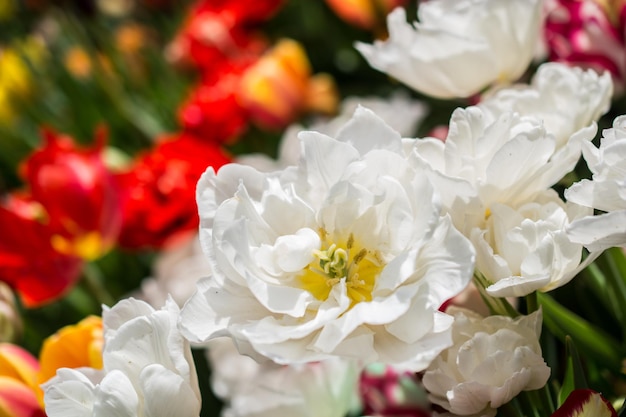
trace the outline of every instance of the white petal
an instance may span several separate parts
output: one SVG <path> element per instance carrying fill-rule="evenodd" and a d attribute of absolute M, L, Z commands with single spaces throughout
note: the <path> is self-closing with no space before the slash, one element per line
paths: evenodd
<path fill-rule="evenodd" d="M 590 216 L 574 221 L 569 227 L 567 231 L 568 237 L 574 242 L 583 244 L 588 249 L 593 252 L 607 249 L 611 247 L 626 246 L 626 210 L 624 211 L 617 211 L 595 216 Z"/>
<path fill-rule="evenodd" d="M 122 372 L 113 370 L 106 375 L 97 389 L 97 397 L 93 409 L 93 417 L 136 417 L 139 413 L 139 399 L 132 383 Z"/>
<path fill-rule="evenodd" d="M 336 136 L 337 140 L 349 143 L 363 155 L 372 150 L 377 149 L 388 149 L 398 153 L 402 150 L 400 134 L 387 125 L 382 119 L 370 110 L 359 106 L 356 110 L 351 120 L 343 126 Z"/>
<path fill-rule="evenodd" d="M 200 401 L 187 382 L 177 374 L 165 368 L 159 364 L 152 364 L 143 369 L 140 376 L 140 386 L 143 392 L 144 404 L 144 415 L 147 417 L 198 417 L 200 410 Z"/>
<path fill-rule="evenodd" d="M 45 406 L 48 417 L 91 417 L 93 414 L 93 408 L 96 400 L 95 385 L 98 381 L 92 381 L 79 370 L 64 368 L 57 370 L 57 375 L 43 385 Z M 103 373 L 98 376 L 101 378 Z"/>
<path fill-rule="evenodd" d="M 550 278 L 549 274 L 544 276 L 528 277 L 512 276 L 500 279 L 495 283 L 487 287 L 487 291 L 491 296 L 498 297 L 520 297 L 525 296 L 543 287 L 547 286 L 550 282 Z"/>

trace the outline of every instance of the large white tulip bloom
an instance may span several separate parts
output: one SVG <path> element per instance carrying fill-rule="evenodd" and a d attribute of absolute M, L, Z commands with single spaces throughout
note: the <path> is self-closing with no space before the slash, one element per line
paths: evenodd
<path fill-rule="evenodd" d="M 555 137 L 557 149 L 564 146 L 572 135 L 577 131 L 584 129 L 596 122 L 610 108 L 613 86 L 610 74 L 606 71 L 603 75 L 599 75 L 593 70 L 587 70 L 558 63 L 545 63 L 538 68 L 529 85 L 521 84 L 499 89 L 483 98 L 478 106 L 494 119 L 506 112 L 515 112 L 523 116 L 531 116 L 542 121 L 546 131 Z"/>
<path fill-rule="evenodd" d="M 497 82 L 514 82 L 522 75 L 532 60 L 542 25 L 540 0 L 432 0 L 419 3 L 418 16 L 419 22 L 414 25 L 407 23 L 405 10 L 397 7 L 388 17 L 389 38 L 385 41 L 376 41 L 373 45 L 359 43 L 355 46 L 367 60 L 371 66 L 395 78 L 417 91 L 438 98 L 468 97 Z"/>
<path fill-rule="evenodd" d="M 201 400 L 195 368 L 189 344 L 180 334 L 177 327 L 179 309 L 174 301 L 169 300 L 161 310 L 155 310 L 145 302 L 133 299 L 125 299 L 103 312 L 103 320 L 105 344 L 103 350 L 103 369 L 80 368 L 76 369 L 62 368 L 57 371 L 57 375 L 43 385 L 46 413 L 50 417 L 196 417 L 200 414 Z"/>
<path fill-rule="evenodd" d="M 428 177 L 404 152 L 401 137 L 372 112 L 359 107 L 354 116 L 334 138 L 315 132 L 301 132 L 302 156 L 299 166 L 272 173 L 261 173 L 249 167 L 233 164 L 222 167 L 217 174 L 209 168 L 198 184 L 198 203 L 201 221 L 200 238 L 211 260 L 213 276 L 198 283 L 198 290 L 181 311 L 181 330 L 192 342 L 203 342 L 219 336 L 231 336 L 242 353 L 266 356 L 279 363 L 309 362 L 337 356 L 360 359 L 364 362 L 385 362 L 422 370 L 450 341 L 451 317 L 438 311 L 443 302 L 459 293 L 469 283 L 473 270 L 474 254 L 470 242 L 453 227 L 449 218 L 440 216 L 441 207 Z"/>
<path fill-rule="evenodd" d="M 598 251 L 617 246 L 626 246 L 626 116 L 619 116 L 614 120 L 612 128 L 604 130 L 599 149 L 590 143 L 584 144 L 583 155 L 592 174 L 592 180 L 584 179 L 574 184 L 565 191 L 565 196 L 568 200 L 588 207 L 592 207 L 607 213 L 578 220 L 571 225 L 568 232 L 570 239 L 583 244 L 591 251 Z"/>
<path fill-rule="evenodd" d="M 335 358 L 319 362 L 289 365 L 279 365 L 270 361 L 259 363 L 250 358 L 239 353 L 229 338 L 220 338 L 210 341 L 208 349 L 208 355 L 212 372 L 211 379 L 213 390 L 226 404 L 222 417 L 344 417 L 359 408 L 358 385 L 361 367 L 354 361 Z"/>
<path fill-rule="evenodd" d="M 451 118 L 448 135 L 445 143 L 437 139 L 429 138 L 414 141 L 414 146 L 422 163 L 430 168 L 431 177 L 442 197 L 444 208 L 452 217 L 457 228 L 469 237 L 474 227 L 484 228 L 491 206 L 496 203 L 517 207 L 532 200 L 555 184 L 574 168 L 580 157 L 583 143 L 591 141 L 597 130 L 595 123 L 576 131 L 562 146 L 558 147 L 556 138 L 546 130 L 542 121 L 532 117 L 523 117 L 516 113 L 507 112 L 494 117 L 489 111 L 476 106 L 456 109 Z"/>
<path fill-rule="evenodd" d="M 429 393 L 429 399 L 457 416 L 471 416 L 494 417 L 497 409 L 511 400 L 522 391 L 539 389 L 545 385 L 550 375 L 550 370 L 543 360 L 539 339 L 542 323 L 540 310 L 529 315 L 514 319 L 503 316 L 491 316 L 484 318 L 468 310 L 456 309 L 453 337 L 454 345 L 442 353 L 430 366 L 424 374 L 423 383 Z"/>
<path fill-rule="evenodd" d="M 531 202 L 526 203 L 517 208 L 497 203 L 491 206 L 485 229 L 475 228 L 472 232 L 471 238 L 477 252 L 477 269 L 493 284 L 486 288 L 490 295 L 498 297 L 517 297 L 527 295 L 537 290 L 549 291 L 567 284 L 581 269 L 582 245 L 571 242 L 566 236 L 566 228 L 571 221 L 591 214 L 592 210 L 575 204 L 564 204 L 554 190 L 550 190 Z"/>

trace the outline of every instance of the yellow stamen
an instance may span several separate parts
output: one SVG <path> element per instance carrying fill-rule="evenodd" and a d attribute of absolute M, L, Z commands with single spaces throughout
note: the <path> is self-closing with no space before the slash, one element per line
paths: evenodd
<path fill-rule="evenodd" d="M 373 288 L 377 277 L 385 265 L 381 254 L 377 251 L 372 251 L 362 247 L 355 239 L 351 233 L 345 244 L 332 242 L 327 239 L 328 234 L 322 227 L 319 234 L 323 241 L 322 248 L 314 251 L 315 260 L 304 269 L 299 277 L 302 288 L 308 291 L 318 299 L 323 301 L 327 299 L 333 286 L 341 281 L 345 282 L 348 296 L 352 301 L 351 306 L 363 301 L 371 301 Z"/>

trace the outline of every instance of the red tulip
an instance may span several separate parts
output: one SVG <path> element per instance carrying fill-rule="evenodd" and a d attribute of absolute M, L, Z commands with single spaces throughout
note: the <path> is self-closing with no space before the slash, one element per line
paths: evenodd
<path fill-rule="evenodd" d="M 15 196 L 11 196 L 6 207 L 0 205 L 0 229 L 2 233 L 0 237 L 0 280 L 4 281 L 18 293 L 25 306 L 34 307 L 50 302 L 64 295 L 76 282 L 80 275 L 82 260 L 78 257 L 58 252 L 51 246 L 52 233 L 49 227 L 41 221 L 46 215 L 41 206 L 37 203 Z"/>
<path fill-rule="evenodd" d="M 218 12 L 229 17 L 234 22 L 239 25 L 248 25 L 253 23 L 257 23 L 265 21 L 272 17 L 284 3 L 284 0 L 258 0 L 252 2 L 248 0 L 203 0 L 196 3 L 195 8 L 197 12 L 209 11 Z"/>
<path fill-rule="evenodd" d="M 191 63 L 200 69 L 204 76 L 211 74 L 229 61 L 238 61 L 247 57 L 260 55 L 266 48 L 266 43 L 262 38 L 250 29 L 250 24 L 261 22 L 269 18 L 282 5 L 282 0 L 268 0 L 251 2 L 239 0 L 233 0 L 219 1 L 211 0 L 198 2 L 191 10 L 182 28 L 168 49 L 169 58 L 176 62 L 187 62 Z"/>
<path fill-rule="evenodd" d="M 44 146 L 32 153 L 22 166 L 23 175 L 30 188 L 33 199 L 42 205 L 47 213 L 48 225 L 52 232 L 51 242 L 54 248 L 61 253 L 78 256 L 89 260 L 97 258 L 108 251 L 114 244 L 121 227 L 121 209 L 118 189 L 114 178 L 105 165 L 103 157 L 104 131 L 100 130 L 96 135 L 95 144 L 89 148 L 79 148 L 69 136 L 58 134 L 50 130 L 44 130 L 43 134 L 45 141 Z"/>
<path fill-rule="evenodd" d="M 219 147 L 188 134 L 184 133 L 161 138 L 155 149 L 139 157 L 130 170 L 119 175 L 119 181 L 123 188 L 124 202 L 124 221 L 119 245 L 128 248 L 160 248 L 173 243 L 176 239 L 194 235 L 198 226 L 198 218 L 195 200 L 195 187 L 200 176 L 208 166 L 219 167 L 229 162 L 229 158 Z"/>
<path fill-rule="evenodd" d="M 230 65 L 228 68 L 224 67 L 224 71 L 216 81 L 204 82 L 194 89 L 189 97 L 179 110 L 179 119 L 184 129 L 201 139 L 218 144 L 232 143 L 237 140 L 247 127 L 248 116 L 245 110 L 240 104 L 236 95 L 240 84 L 240 76 L 242 69 Z"/>

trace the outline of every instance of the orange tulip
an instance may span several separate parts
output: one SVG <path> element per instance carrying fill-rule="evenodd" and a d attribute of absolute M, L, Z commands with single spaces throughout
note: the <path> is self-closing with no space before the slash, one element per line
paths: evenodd
<path fill-rule="evenodd" d="M 40 368 L 36 378 L 38 386 L 56 375 L 57 369 L 64 367 L 71 368 L 88 367 L 102 369 L 102 348 L 103 342 L 102 319 L 96 316 L 89 316 L 75 325 L 67 325 L 45 340 L 41 349 L 39 357 Z M 38 398 L 43 403 L 43 392 L 38 388 Z"/>
<path fill-rule="evenodd" d="M 397 7 L 402 6 L 408 3 L 406 0 L 325 0 L 329 6 L 341 19 L 350 24 L 365 30 L 374 30 L 383 25 L 384 25 L 385 16 L 392 10 Z"/>
<path fill-rule="evenodd" d="M 252 119 L 261 126 L 268 128 L 281 129 L 291 123 L 302 113 L 306 111 L 318 111 L 326 113 L 332 113 L 336 110 L 338 102 L 337 93 L 332 79 L 327 75 L 312 76 L 310 64 L 303 47 L 296 41 L 285 39 L 280 41 L 269 51 L 245 71 L 241 79 L 238 97 L 243 107 L 247 109 Z"/>

